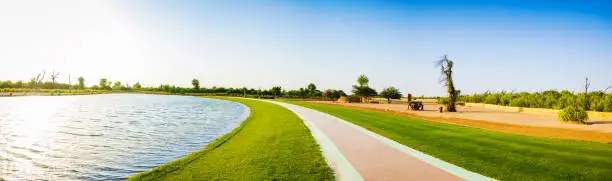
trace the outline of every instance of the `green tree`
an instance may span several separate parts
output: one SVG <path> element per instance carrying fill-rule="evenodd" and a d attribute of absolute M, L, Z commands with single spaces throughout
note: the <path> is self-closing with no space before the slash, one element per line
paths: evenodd
<path fill-rule="evenodd" d="M 377 95 L 377 94 L 376 90 L 373 89 L 368 86 L 364 86 L 362 87 L 355 85 L 353 85 L 353 90 L 352 92 L 353 94 L 362 98 L 362 102 L 364 102 L 369 99 L 369 98 Z"/>
<path fill-rule="evenodd" d="M 362 74 L 362 75 L 359 76 L 357 80 L 358 85 L 353 85 L 353 91 L 352 89 L 353 94 L 362 98 L 362 102 L 365 102 L 369 97 L 376 96 L 377 94 L 376 90 L 373 89 L 368 86 L 369 80 L 366 76 Z"/>
<path fill-rule="evenodd" d="M 13 85 L 12 81 L 9 80 L 5 81 L 1 81 L 0 79 L 0 88 L 12 88 L 13 86 Z"/>
<path fill-rule="evenodd" d="M 276 97 L 280 95 L 282 95 L 282 88 L 279 86 L 274 86 L 276 87 L 272 87 L 270 91 L 272 93 L 274 97 Z"/>
<path fill-rule="evenodd" d="M 102 89 L 106 89 L 107 85 L 107 81 L 108 82 L 106 78 L 102 78 L 101 80 L 100 78 L 99 84 L 99 88 Z"/>
<path fill-rule="evenodd" d="M 15 82 L 14 85 L 15 88 L 24 88 L 24 84 L 22 80 L 19 80 Z"/>
<path fill-rule="evenodd" d="M 332 91 L 334 90 L 330 89 L 328 89 L 324 91 L 323 90 L 322 97 L 326 99 L 333 100 L 331 97 Z"/>
<path fill-rule="evenodd" d="M 199 80 L 194 78 L 193 80 L 192 78 L 192 83 L 193 87 L 195 90 L 199 90 L 200 86 L 199 85 Z"/>
<path fill-rule="evenodd" d="M 240 89 L 240 93 L 244 96 L 242 97 L 246 97 L 247 93 L 248 93 L 248 89 L 245 87 L 244 87 Z"/>
<path fill-rule="evenodd" d="M 142 88 L 140 83 L 138 82 L 134 84 L 133 87 L 134 90 L 137 90 Z"/>
<path fill-rule="evenodd" d="M 29 82 L 27 83 L 27 87 L 32 88 L 32 89 L 37 88 L 37 84 L 35 78 L 31 78 Z"/>
<path fill-rule="evenodd" d="M 160 86 L 162 90 L 162 91 L 167 92 L 171 91 L 170 90 L 170 86 L 167 84 Z"/>
<path fill-rule="evenodd" d="M 359 76 L 357 80 L 358 83 L 360 87 L 368 86 L 369 81 L 368 77 L 362 74 L 362 75 Z"/>
<path fill-rule="evenodd" d="M 342 90 L 326 89 L 322 94 L 323 97 L 333 101 L 335 101 L 341 97 L 342 96 L 346 96 L 346 94 Z"/>
<path fill-rule="evenodd" d="M 446 102 L 446 108 L 448 112 L 456 112 L 456 108 L 455 106 L 457 98 L 459 93 L 458 92 L 455 88 L 452 76 L 453 71 L 452 71 L 454 63 L 446 57 L 448 56 L 446 54 L 442 59 L 437 62 L 437 66 L 440 66 L 441 70 L 442 77 L 441 82 L 443 82 L 446 87 L 447 85 L 448 98 Z"/>
<path fill-rule="evenodd" d="M 391 104 L 391 99 L 400 99 L 402 95 L 401 94 L 401 93 L 397 88 L 393 87 L 389 87 L 384 89 L 380 92 L 380 96 L 384 97 L 382 98 L 387 98 L 389 104 L 390 102 Z"/>
<path fill-rule="evenodd" d="M 84 89 L 85 88 L 84 79 L 82 76 L 80 77 L 78 77 L 78 88 L 80 89 Z"/>
<path fill-rule="evenodd" d="M 309 83 L 306 88 L 306 91 L 309 96 L 312 96 L 310 97 L 316 96 L 317 88 L 315 84 L 311 83 Z"/>
<path fill-rule="evenodd" d="M 121 90 L 122 89 L 122 85 L 120 81 L 117 81 L 113 84 L 112 89 L 115 90 Z"/>
<path fill-rule="evenodd" d="M 304 88 L 300 88 L 298 91 L 298 93 L 299 97 L 304 98 L 306 98 L 307 94 L 307 92 Z"/>
<path fill-rule="evenodd" d="M 608 93 L 610 94 L 605 95 L 605 97 L 602 104 L 603 104 L 603 111 L 610 112 L 612 112 L 612 93 Z"/>
<path fill-rule="evenodd" d="M 346 93 L 342 90 L 332 90 L 331 95 L 330 97 L 334 100 L 338 100 L 340 97 L 345 96 L 346 96 Z"/>

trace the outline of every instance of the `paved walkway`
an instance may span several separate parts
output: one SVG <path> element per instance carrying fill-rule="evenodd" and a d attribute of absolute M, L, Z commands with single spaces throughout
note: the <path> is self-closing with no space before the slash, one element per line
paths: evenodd
<path fill-rule="evenodd" d="M 443 180 L 447 181 L 456 180 L 491 180 L 488 178 L 442 161 L 407 147 L 362 128 L 332 116 L 306 108 L 290 104 L 271 101 L 268 101 L 285 107 L 292 111 L 304 121 L 321 147 L 326 159 L 334 171 L 338 180 Z"/>

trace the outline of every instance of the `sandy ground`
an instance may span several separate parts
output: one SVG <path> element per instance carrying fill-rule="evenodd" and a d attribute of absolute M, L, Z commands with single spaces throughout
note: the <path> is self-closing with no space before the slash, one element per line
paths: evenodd
<path fill-rule="evenodd" d="M 506 132 L 549 137 L 607 142 L 612 142 L 612 121 L 590 120 L 588 125 L 567 124 L 559 122 L 555 116 L 525 113 L 509 112 L 505 112 L 497 110 L 478 107 L 462 106 L 458 106 L 458 112 L 454 113 L 447 112 L 443 113 L 438 112 L 439 105 L 429 101 L 424 102 L 424 111 L 412 111 L 407 108 L 407 104 L 376 104 L 354 103 L 335 103 L 327 101 L 312 101 L 315 103 L 329 104 L 361 108 L 365 109 L 396 113 L 411 117 L 419 117 L 430 121 L 443 122 L 487 129 Z"/>
<path fill-rule="evenodd" d="M 302 119 L 323 132 L 333 143 L 350 164 L 364 180 L 420 180 L 427 178 L 426 180 L 463 180 L 460 177 L 428 163 L 416 157 L 412 156 L 373 137 L 344 121 L 320 112 L 294 105 L 285 103 L 273 102 L 287 108 L 295 113 Z M 343 173 L 338 173 L 339 180 L 343 180 Z"/>

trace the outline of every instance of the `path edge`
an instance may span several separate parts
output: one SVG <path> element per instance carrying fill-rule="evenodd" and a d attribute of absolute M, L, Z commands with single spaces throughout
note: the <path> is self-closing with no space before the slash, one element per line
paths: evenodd
<path fill-rule="evenodd" d="M 450 173 L 456 176 L 466 180 L 490 181 L 494 181 L 495 179 L 484 176 L 455 165 L 444 161 L 432 156 L 431 156 L 390 139 L 373 132 L 362 127 L 349 122 L 332 115 L 313 109 L 293 104 L 290 104 L 315 111 L 329 116 L 334 119 L 350 126 L 368 135 L 373 137 L 378 140 L 383 142 L 384 144 L 401 151 L 420 160 L 432 165 L 440 169 Z"/>
<path fill-rule="evenodd" d="M 306 126 L 310 131 L 315 140 L 320 147 L 324 158 L 334 173 L 337 180 L 344 181 L 362 181 L 364 180 L 357 170 L 353 167 L 350 163 L 339 150 L 333 142 L 319 129 L 313 124 L 304 118 L 304 116 L 294 111 L 287 107 L 287 105 L 291 105 L 296 106 L 296 105 L 274 101 L 266 100 L 259 100 L 262 101 L 272 103 L 283 107 L 289 110 L 295 114 L 303 121 Z"/>

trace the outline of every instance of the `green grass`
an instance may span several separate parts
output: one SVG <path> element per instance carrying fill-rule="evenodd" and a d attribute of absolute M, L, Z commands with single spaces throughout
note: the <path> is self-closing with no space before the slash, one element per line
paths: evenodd
<path fill-rule="evenodd" d="M 536 137 L 504 133 L 448 124 L 433 122 L 390 114 L 344 107 L 292 101 L 283 101 L 324 112 L 350 122 L 415 149 L 464 168 L 468 170 L 501 180 L 612 180 L 612 144 Z"/>
<path fill-rule="evenodd" d="M 251 110 L 250 116 L 237 128 L 230 133 L 219 138 L 202 150 L 193 153 L 185 157 L 158 167 L 150 171 L 138 174 L 128 180 L 333 180 L 334 176 L 324 159 L 319 147 L 302 121 L 292 112 L 278 105 L 259 101 L 236 98 L 225 98 L 248 106 Z"/>

